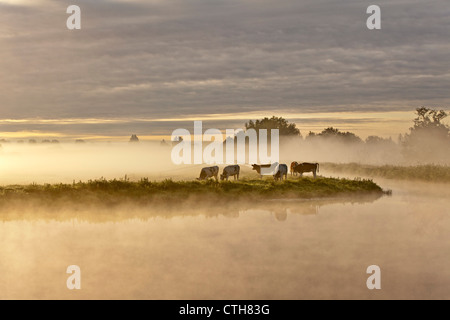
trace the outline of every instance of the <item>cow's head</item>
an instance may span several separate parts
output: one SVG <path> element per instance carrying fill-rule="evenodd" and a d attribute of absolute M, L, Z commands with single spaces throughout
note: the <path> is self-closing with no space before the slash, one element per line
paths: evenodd
<path fill-rule="evenodd" d="M 225 177 L 222 173 L 220 176 L 220 180 L 222 181 L 226 178 Z"/>
<path fill-rule="evenodd" d="M 255 164 L 252 164 L 252 170 L 258 170 L 259 166 Z"/>

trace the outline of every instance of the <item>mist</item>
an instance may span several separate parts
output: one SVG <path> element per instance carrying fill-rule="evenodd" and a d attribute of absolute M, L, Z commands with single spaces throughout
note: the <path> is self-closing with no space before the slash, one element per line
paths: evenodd
<path fill-rule="evenodd" d="M 223 207 L 192 203 L 181 207 L 173 206 L 137 206 L 133 204 L 123 204 L 114 208 L 74 206 L 72 202 L 57 208 L 19 204 L 15 207 L 3 208 L 0 217 L 0 231 L 1 251 L 0 274 L 8 277 L 0 277 L 0 299 L 274 299 L 440 299 L 449 297 L 449 240 L 448 189 L 435 187 L 428 183 L 406 184 L 389 181 L 379 181 L 394 189 L 394 196 L 366 200 L 334 199 L 253 203 L 243 201 L 231 203 Z M 383 290 L 374 293 L 365 288 L 367 266 L 375 263 L 381 266 L 383 273 Z M 82 291 L 71 292 L 65 288 L 67 266 L 74 263 L 82 267 Z"/>
<path fill-rule="evenodd" d="M 4 144 L 0 152 L 0 184 L 50 183 L 70 183 L 74 181 L 104 178 L 109 179 L 145 177 L 164 178 L 164 172 L 168 172 L 175 167 L 170 162 L 170 147 L 162 147 L 157 143 L 141 143 L 137 144 L 123 143 L 98 143 L 72 144 L 67 143 L 30 145 L 26 144 Z"/>
<path fill-rule="evenodd" d="M 327 138 L 302 139 L 300 138 L 287 138 L 281 142 L 281 158 L 286 161 L 309 162 L 353 163 L 376 165 L 391 165 L 404 166 L 434 164 L 441 165 L 450 165 L 450 140 L 446 137 L 438 137 L 431 135 L 424 135 L 422 139 L 418 142 L 414 141 L 411 145 L 405 147 L 402 142 L 395 142 L 391 140 L 387 140 L 363 142 L 347 142 L 339 139 Z"/>
<path fill-rule="evenodd" d="M 171 158 L 172 147 L 168 145 L 162 145 L 158 142 L 125 143 L 115 142 L 109 143 L 95 142 L 79 144 L 69 143 L 45 144 L 32 144 L 4 143 L 0 149 L 0 185 L 39 183 L 69 183 L 101 178 L 110 179 L 126 179 L 137 180 L 145 176 L 154 180 L 169 179 L 193 179 L 197 177 L 202 166 L 208 165 L 173 165 Z M 390 141 L 384 141 L 372 143 L 338 141 L 338 139 L 322 139 L 282 138 L 280 142 L 280 162 L 289 164 L 293 161 L 304 162 L 355 163 L 377 165 L 396 165 L 407 166 L 421 164 L 437 164 L 446 165 L 450 164 L 450 154 L 447 141 L 440 141 L 430 136 L 430 143 L 420 141 L 426 152 L 405 152 L 405 148 L 401 144 Z M 251 174 L 250 164 L 242 165 L 243 174 Z"/>
<path fill-rule="evenodd" d="M 58 201 L 46 201 L 29 196 L 29 201 L 9 201 L 0 203 L 0 240 L 1 246 L 0 277 L 0 299 L 294 299 L 426 299 L 449 298 L 449 247 L 450 221 L 448 211 L 449 190 L 447 184 L 399 182 L 395 180 L 374 179 L 383 188 L 393 190 L 393 196 L 361 197 L 327 199 L 279 200 L 253 202 L 237 199 L 223 204 L 189 200 L 141 204 L 128 200 L 112 206 L 103 202 L 62 198 Z M 0 156 L 0 184 L 41 183 L 54 183 L 101 178 L 134 179 L 195 179 L 203 165 L 176 166 L 170 161 L 171 147 L 151 142 L 134 143 L 36 144 L 4 144 Z M 329 141 L 307 141 L 299 140 L 282 141 L 281 161 L 362 161 L 376 163 L 388 163 L 381 152 L 393 153 L 384 146 L 347 145 Z M 383 290 L 374 293 L 366 289 L 366 267 L 374 263 L 383 269 Z M 79 265 L 83 273 L 81 292 L 70 292 L 65 286 L 67 265 Z M 257 177 L 248 166 L 242 166 L 244 175 Z M 399 152 L 397 163 L 406 163 Z"/>

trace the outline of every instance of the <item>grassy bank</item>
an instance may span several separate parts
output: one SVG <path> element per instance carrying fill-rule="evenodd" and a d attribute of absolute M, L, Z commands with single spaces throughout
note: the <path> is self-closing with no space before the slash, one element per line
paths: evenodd
<path fill-rule="evenodd" d="M 0 205 L 13 201 L 19 201 L 36 200 L 48 204 L 66 202 L 89 204 L 115 204 L 127 201 L 132 201 L 136 203 L 149 203 L 163 201 L 169 203 L 178 203 L 189 200 L 218 202 L 239 199 L 251 200 L 272 199 L 300 199 L 372 194 L 383 194 L 382 189 L 371 180 L 357 180 L 326 178 L 319 178 L 315 180 L 310 178 L 278 182 L 267 180 L 243 180 L 236 182 L 221 182 L 209 181 L 205 182 L 193 181 L 187 181 L 177 182 L 170 180 L 155 182 L 144 179 L 138 182 L 133 182 L 122 180 L 98 180 L 71 184 L 12 186 L 0 187 Z"/>
<path fill-rule="evenodd" d="M 365 165 L 353 163 L 346 164 L 325 163 L 321 165 L 323 169 L 335 173 L 345 173 L 355 175 L 370 177 L 380 177 L 390 179 L 413 180 L 417 180 L 431 182 L 441 182 L 450 183 L 450 166 L 430 165 L 404 166 L 393 166 L 389 165 L 381 166 Z"/>

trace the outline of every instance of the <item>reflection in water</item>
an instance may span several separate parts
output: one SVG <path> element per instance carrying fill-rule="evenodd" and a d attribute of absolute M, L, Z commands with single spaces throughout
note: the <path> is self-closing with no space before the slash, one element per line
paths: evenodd
<path fill-rule="evenodd" d="M 220 205 L 213 205 L 209 202 L 200 203 L 187 201 L 180 204 L 174 203 L 157 203 L 149 205 L 141 205 L 129 202 L 115 205 L 99 206 L 94 207 L 83 203 L 58 204 L 50 203 L 46 205 L 30 203 L 26 204 L 20 204 L 20 209 L 17 208 L 17 204 L 9 205 L 0 202 L 0 221 L 36 220 L 71 221 L 98 223 L 127 221 L 134 219 L 145 221 L 159 217 L 169 219 L 176 217 L 192 217 L 196 216 L 217 217 L 221 216 L 233 218 L 239 218 L 241 213 L 252 211 L 264 211 L 272 214 L 280 221 L 286 221 L 289 214 L 312 215 L 318 215 L 321 207 L 337 204 L 368 204 L 380 199 L 382 195 L 375 194 L 362 196 L 356 199 L 348 198 L 309 199 L 293 200 L 269 200 L 258 202 L 235 201 Z"/>
<path fill-rule="evenodd" d="M 277 200 L 267 201 L 261 204 L 253 205 L 253 209 L 265 210 L 272 213 L 278 221 L 283 222 L 287 220 L 289 215 L 295 214 L 306 215 L 315 215 L 319 214 L 320 208 L 328 205 L 337 204 L 365 204 L 371 203 L 381 198 L 383 196 L 376 194 L 371 195 L 361 196 L 355 199 L 351 198 L 320 199 L 300 200 Z"/>
<path fill-rule="evenodd" d="M 450 219 L 448 211 L 448 200 L 437 193 L 432 197 L 403 187 L 400 191 L 393 186 L 395 196 L 378 199 L 338 199 L 291 201 L 267 201 L 259 203 L 232 203 L 209 206 L 194 203 L 180 207 L 175 205 L 145 207 L 129 204 L 107 208 L 97 208 L 74 204 L 58 207 L 36 207 L 31 204 L 25 204 L 19 208 L 3 206 L 0 210 L 0 299 L 15 298 L 91 298 L 114 299 L 124 298 L 151 299 L 228 299 L 379 298 L 450 298 Z M 382 268 L 382 291 L 368 291 L 365 285 L 367 279 L 366 268 L 374 263 Z M 74 264 L 80 266 L 82 271 L 82 291 L 69 291 L 66 287 L 66 267 Z"/>

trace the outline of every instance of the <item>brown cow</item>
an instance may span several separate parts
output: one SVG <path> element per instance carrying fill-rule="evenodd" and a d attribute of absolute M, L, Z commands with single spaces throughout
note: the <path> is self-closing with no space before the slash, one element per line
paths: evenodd
<path fill-rule="evenodd" d="M 316 178 L 319 171 L 319 164 L 317 163 L 301 163 L 294 167 L 294 172 L 299 173 L 302 178 L 303 174 L 303 173 L 312 172 L 314 176 L 314 178 Z"/>
<path fill-rule="evenodd" d="M 296 167 L 299 163 L 295 161 L 291 163 L 290 168 L 291 176 L 296 175 L 298 174 L 295 172 L 294 171 L 295 165 Z"/>

